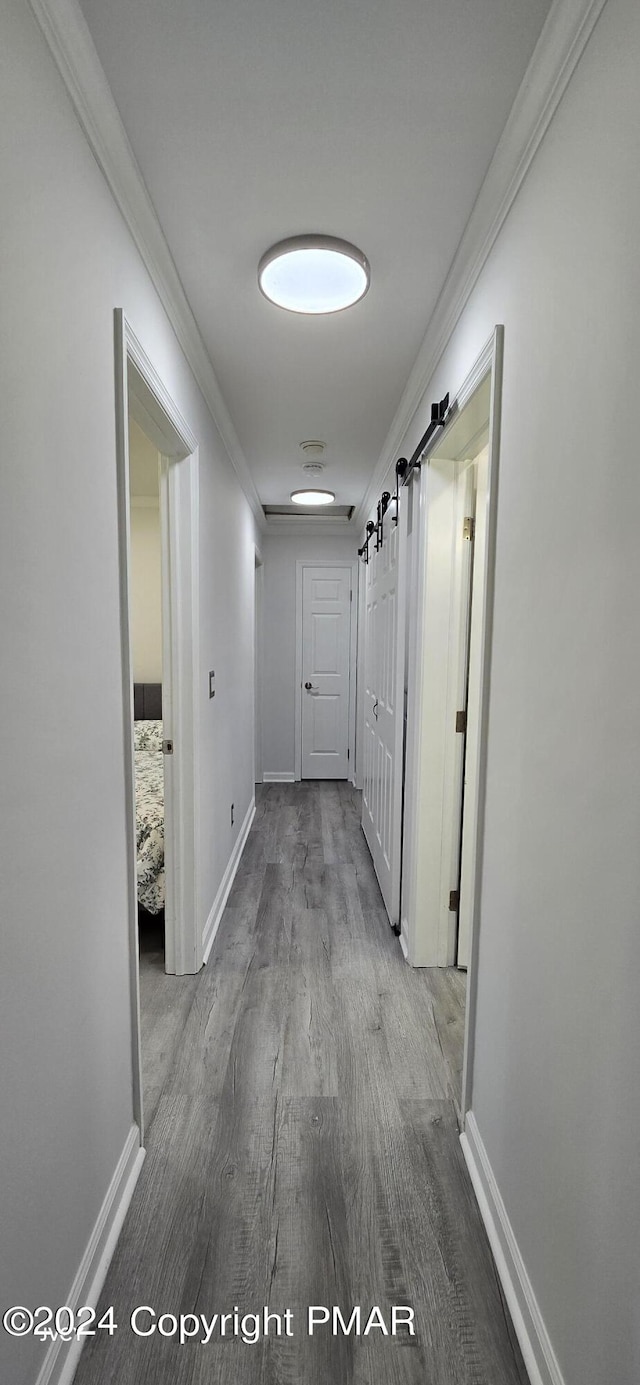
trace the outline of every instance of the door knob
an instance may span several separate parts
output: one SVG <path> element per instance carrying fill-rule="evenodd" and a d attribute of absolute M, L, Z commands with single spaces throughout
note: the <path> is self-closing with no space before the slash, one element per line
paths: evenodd
<path fill-rule="evenodd" d="M 312 683 L 308 681 L 306 681 L 304 686 L 307 691 L 319 691 L 319 689 L 313 687 Z"/>

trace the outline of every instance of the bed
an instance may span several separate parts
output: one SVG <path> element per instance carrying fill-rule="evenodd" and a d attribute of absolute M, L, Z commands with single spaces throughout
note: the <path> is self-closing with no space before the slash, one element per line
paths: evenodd
<path fill-rule="evenodd" d="M 138 905 L 151 914 L 156 915 L 163 911 L 165 900 L 164 823 L 164 759 L 162 751 L 162 690 L 160 684 L 134 684 L 134 752 L 136 816 L 137 882 Z"/>

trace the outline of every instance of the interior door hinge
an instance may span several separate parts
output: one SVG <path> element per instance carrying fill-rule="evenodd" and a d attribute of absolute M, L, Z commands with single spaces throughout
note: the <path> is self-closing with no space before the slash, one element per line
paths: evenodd
<path fill-rule="evenodd" d="M 473 541 L 475 534 L 475 519 L 471 516 L 464 517 L 463 528 L 463 538 L 466 540 Z"/>
<path fill-rule="evenodd" d="M 456 711 L 456 717 L 455 728 L 456 732 L 466 732 L 467 726 L 467 713 L 466 709 Z"/>
<path fill-rule="evenodd" d="M 347 752 L 347 759 L 349 762 L 350 756 L 350 751 L 348 747 Z"/>
<path fill-rule="evenodd" d="M 164 739 L 162 742 L 162 750 L 164 755 L 173 755 L 174 751 L 173 744 L 173 740 L 169 739 Z"/>
<path fill-rule="evenodd" d="M 456 912 L 459 910 L 460 897 L 459 890 L 452 890 L 449 895 L 449 911 Z"/>

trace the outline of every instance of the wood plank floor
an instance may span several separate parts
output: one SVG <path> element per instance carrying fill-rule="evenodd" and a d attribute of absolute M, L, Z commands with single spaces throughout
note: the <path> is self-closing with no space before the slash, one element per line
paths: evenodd
<path fill-rule="evenodd" d="M 141 1041 L 145 1143 L 147 1143 L 159 1099 L 170 1071 L 189 1014 L 195 991 L 200 981 L 200 976 L 169 977 L 165 971 L 164 934 L 164 914 L 156 917 L 143 913 L 139 918 L 140 951 L 139 956 Z"/>
<path fill-rule="evenodd" d="M 149 1131 L 146 1160 L 102 1294 L 100 1310 L 113 1304 L 119 1331 L 89 1338 L 76 1374 L 76 1385 L 371 1385 L 525 1385 L 525 1373 L 461 1155 L 451 1084 L 458 1066 L 460 983 L 407 967 L 389 926 L 359 823 L 359 795 L 344 783 L 261 786 L 256 817 L 208 966 L 197 980 Z M 128 1326 L 131 1312 L 140 1303 L 160 1314 L 258 1313 L 291 1311 L 291 1335 L 261 1335 L 253 1345 L 234 1335 L 232 1319 L 205 1344 L 154 1334 L 137 1338 Z M 308 1305 L 339 1306 L 346 1321 L 360 1304 L 363 1328 L 371 1307 L 378 1304 L 388 1324 L 392 1304 L 412 1306 L 417 1335 L 332 1335 L 329 1327 L 308 1336 Z"/>

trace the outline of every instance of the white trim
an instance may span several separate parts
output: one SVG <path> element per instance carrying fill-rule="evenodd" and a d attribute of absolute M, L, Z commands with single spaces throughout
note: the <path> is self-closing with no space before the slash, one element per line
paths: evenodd
<path fill-rule="evenodd" d="M 127 354 L 147 385 L 150 394 L 170 421 L 174 430 L 178 434 L 186 452 L 195 451 L 197 446 L 197 440 L 188 425 L 143 346 L 140 342 L 123 312 L 122 314 L 125 326 Z M 155 409 L 151 412 L 144 407 L 144 401 L 139 402 L 144 415 L 140 420 L 142 428 L 153 434 Z M 160 437 L 158 444 L 159 448 L 166 443 L 166 437 Z"/>
<path fill-rule="evenodd" d="M 263 783 L 292 783 L 296 782 L 296 776 L 294 772 L 288 771 L 278 772 L 280 771 L 263 771 Z"/>
<path fill-rule="evenodd" d="M 452 966 L 456 964 L 456 912 L 449 909 L 448 892 L 458 887 L 460 862 L 463 795 L 464 738 L 455 731 L 457 710 L 464 707 L 468 682 L 468 655 L 470 646 L 471 602 L 474 545 L 463 537 L 464 516 L 474 513 L 474 468 L 457 461 L 449 465 L 452 472 L 452 561 L 449 584 L 449 632 L 446 674 L 446 708 L 444 720 L 443 788 L 440 875 L 440 907 L 437 951 L 439 965 Z M 474 456 L 470 447 L 468 455 Z"/>
<path fill-rule="evenodd" d="M 170 869 L 166 875 L 165 926 L 165 963 L 168 974 L 196 974 L 202 964 L 198 921 L 199 728 L 197 690 L 199 681 L 198 560 L 198 446 L 177 464 L 163 454 L 160 471 L 163 607 L 163 715 L 164 735 L 174 740 L 175 754 L 165 758 L 165 849 L 168 841 Z"/>
<path fill-rule="evenodd" d="M 422 344 L 368 488 L 353 520 L 358 530 L 362 528 L 401 449 L 402 442 L 457 323 L 474 288 L 607 0 L 556 0 L 550 10 L 437 301 Z"/>
<path fill-rule="evenodd" d="M 30 0 L 31 6 L 60 72 L 85 135 L 140 253 L 186 358 L 202 391 L 236 475 L 260 527 L 264 528 L 264 515 L 255 485 L 194 316 L 185 293 L 158 218 L 148 193 L 78 0 Z"/>
<path fill-rule="evenodd" d="M 566 1385 L 556 1356 L 519 1247 L 473 1113 L 468 1111 L 464 1131 L 460 1139 L 476 1197 L 529 1377 L 532 1385 Z"/>
<path fill-rule="evenodd" d="M 250 803 L 213 904 L 203 930 L 202 947 L 202 956 L 203 964 L 207 962 L 226 904 L 254 818 L 256 809 L 255 796 Z"/>
<path fill-rule="evenodd" d="M 303 572 L 305 567 L 349 568 L 351 573 L 351 589 L 349 662 L 348 761 L 349 770 L 346 781 L 354 783 L 356 746 L 356 688 L 357 680 L 356 665 L 359 593 L 358 559 L 296 559 L 296 605 L 295 624 L 296 634 L 294 728 L 294 756 L 295 770 L 292 782 L 302 782 L 302 708 L 301 701 L 302 677 L 303 601 Z M 262 782 L 268 782 L 271 777 L 264 774 Z"/>
<path fill-rule="evenodd" d="M 493 366 L 495 351 L 495 331 L 492 332 L 455 395 L 457 407 L 450 421 L 440 434 L 436 435 L 431 447 L 432 452 L 440 453 L 446 446 L 449 429 L 453 428 L 458 417 L 465 407 Z"/>
<path fill-rule="evenodd" d="M 469 950 L 465 1015 L 461 1109 L 463 1121 L 472 1104 L 472 1092 L 481 914 L 481 901 L 487 759 L 488 721 L 490 697 L 490 659 L 493 625 L 498 497 L 501 441 L 504 327 L 497 325 L 492 340 L 492 353 L 489 422 L 489 443 L 486 504 L 486 533 L 480 665 L 478 675 L 479 706 L 476 726 L 477 740 L 475 767 L 475 780 L 472 791 L 473 812 L 472 849 L 469 858 L 469 878 L 468 885 L 463 869 L 461 881 L 461 905 L 469 910 Z M 469 816 L 466 811 L 465 822 L 468 831 Z"/>
<path fill-rule="evenodd" d="M 63 1301 L 75 1313 L 84 1306 L 96 1308 L 105 1279 L 146 1153 L 140 1143 L 140 1129 L 135 1123 L 130 1129 L 117 1165 L 71 1288 Z M 85 1339 L 72 1338 L 68 1343 L 59 1338 L 50 1344 L 36 1381 L 36 1385 L 71 1385 Z"/>
<path fill-rule="evenodd" d="M 118 573 L 121 643 L 124 777 L 125 783 L 124 811 L 126 831 L 128 940 L 132 1054 L 132 1097 L 134 1118 L 141 1132 L 144 1128 L 141 1043 L 136 854 L 135 791 L 133 738 L 133 672 L 132 668 L 128 571 L 130 562 L 130 528 L 128 434 L 128 357 L 124 313 L 116 311 L 114 319 L 117 503 L 118 537 Z"/>

